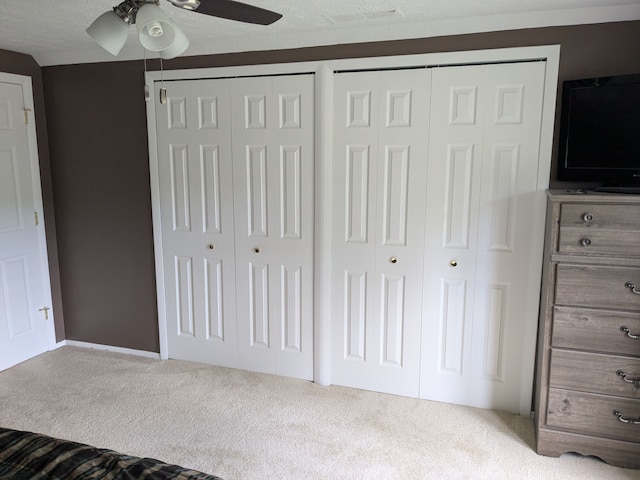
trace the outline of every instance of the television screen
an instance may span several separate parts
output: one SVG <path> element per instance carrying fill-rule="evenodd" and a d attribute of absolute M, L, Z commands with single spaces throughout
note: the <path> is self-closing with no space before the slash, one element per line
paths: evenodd
<path fill-rule="evenodd" d="M 629 185 L 640 184 L 640 74 L 569 81 L 564 82 L 563 89 L 558 178 L 562 180 L 577 181 L 593 181 L 619 185 Z"/>

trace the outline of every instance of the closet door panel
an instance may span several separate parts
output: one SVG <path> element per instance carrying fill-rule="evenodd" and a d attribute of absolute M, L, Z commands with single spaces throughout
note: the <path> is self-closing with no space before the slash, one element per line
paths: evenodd
<path fill-rule="evenodd" d="M 376 354 L 371 363 L 377 381 L 387 381 L 400 394 L 417 396 L 419 386 L 420 336 L 422 320 L 422 291 L 426 194 L 425 187 L 427 171 L 430 69 L 391 72 L 379 72 L 379 92 L 380 104 L 378 128 L 378 150 L 376 180 L 377 184 L 375 240 L 375 269 L 374 316 L 376 323 L 373 333 L 373 344 Z"/>
<path fill-rule="evenodd" d="M 332 260 L 332 356 L 331 383 L 366 388 L 371 380 L 371 374 L 367 365 L 373 355 L 374 289 L 376 279 L 372 263 L 375 258 L 375 236 L 377 185 L 376 181 L 378 148 L 377 138 L 379 110 L 378 79 L 371 74 L 338 74 L 334 78 L 334 158 L 332 186 L 333 191 Z"/>
<path fill-rule="evenodd" d="M 238 314 L 238 347 L 240 367 L 251 370 L 312 379 L 313 237 L 313 77 L 308 75 L 265 78 L 239 78 L 232 82 L 234 180 Z"/>
<path fill-rule="evenodd" d="M 493 65 L 484 72 L 487 106 L 481 187 L 479 224 L 474 322 L 474 346 L 472 363 L 474 367 L 470 389 L 473 393 L 471 405 L 519 412 L 521 389 L 523 340 L 527 325 L 537 325 L 539 296 L 539 286 L 530 284 L 527 280 L 531 265 L 540 260 L 532 255 L 535 238 L 543 232 L 542 225 L 534 227 L 531 222 L 536 201 L 536 194 L 545 65 L 542 61 L 518 64 Z"/>
<path fill-rule="evenodd" d="M 333 299 L 334 307 L 332 383 L 407 395 L 417 396 L 419 370 L 419 337 L 421 316 L 422 248 L 424 209 L 424 184 L 426 173 L 426 143 L 429 73 L 425 70 L 412 71 L 344 73 L 335 76 L 334 186 Z"/>
<path fill-rule="evenodd" d="M 218 119 L 230 117 L 228 80 L 174 81 L 168 87 L 167 104 L 156 104 L 163 258 L 165 265 L 165 293 L 167 309 L 167 337 L 170 357 L 203 362 L 232 367 L 236 367 L 234 232 L 230 126 Z"/>
<path fill-rule="evenodd" d="M 465 404 L 468 400 L 468 383 L 470 378 L 472 338 L 472 315 L 474 308 L 475 268 L 480 190 L 477 180 L 481 174 L 483 142 L 482 105 L 478 98 L 481 87 L 478 82 L 478 76 L 462 68 L 436 68 L 433 74 L 431 101 L 430 138 L 425 246 L 424 313 L 420 397 Z"/>

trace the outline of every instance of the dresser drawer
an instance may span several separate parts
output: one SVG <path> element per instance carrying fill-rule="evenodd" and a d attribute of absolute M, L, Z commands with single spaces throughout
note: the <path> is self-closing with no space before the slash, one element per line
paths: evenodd
<path fill-rule="evenodd" d="M 574 228 L 565 227 L 560 229 L 558 249 L 559 253 L 574 254 L 609 255 L 640 256 L 640 231 L 627 231 L 597 230 L 586 227 Z"/>
<path fill-rule="evenodd" d="M 640 312 L 634 313 L 567 307 L 555 307 L 553 311 L 552 347 L 570 348 L 625 355 L 631 355 L 640 356 Z"/>
<path fill-rule="evenodd" d="M 637 442 L 640 441 L 640 424 L 623 423 L 613 412 L 617 412 L 627 421 L 640 421 L 640 400 L 622 398 L 551 388 L 549 394 L 547 412 L 547 425 L 552 427 L 566 429 L 582 433 L 604 437 Z"/>
<path fill-rule="evenodd" d="M 585 352 L 553 350 L 551 355 L 550 386 L 552 387 L 633 398 L 640 398 L 640 358 L 615 356 Z M 637 386 L 633 381 L 637 379 Z"/>
<path fill-rule="evenodd" d="M 556 305 L 569 305 L 600 308 L 605 309 L 640 311 L 640 294 L 636 294 L 626 284 L 635 285 L 636 291 L 640 290 L 640 268 L 615 267 L 582 265 L 558 264 L 557 269 L 555 299 Z"/>
<path fill-rule="evenodd" d="M 566 203 L 561 206 L 560 219 L 560 227 L 587 227 L 594 230 L 600 229 L 622 231 L 631 231 L 640 232 L 640 205 L 592 204 L 582 204 Z"/>

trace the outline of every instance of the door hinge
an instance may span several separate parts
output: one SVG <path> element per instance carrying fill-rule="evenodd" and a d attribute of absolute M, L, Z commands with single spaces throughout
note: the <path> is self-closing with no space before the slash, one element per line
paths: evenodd
<path fill-rule="evenodd" d="M 39 217 L 38 212 L 34 212 L 34 217 L 36 227 L 38 224 L 39 226 Z"/>
<path fill-rule="evenodd" d="M 49 319 L 48 312 L 50 309 L 49 307 L 42 307 L 44 308 L 40 308 L 38 311 L 44 312 L 45 320 L 47 320 Z"/>
<path fill-rule="evenodd" d="M 29 111 L 30 113 L 31 109 L 24 108 L 23 111 L 24 111 L 24 115 L 25 125 L 28 125 L 29 123 Z"/>

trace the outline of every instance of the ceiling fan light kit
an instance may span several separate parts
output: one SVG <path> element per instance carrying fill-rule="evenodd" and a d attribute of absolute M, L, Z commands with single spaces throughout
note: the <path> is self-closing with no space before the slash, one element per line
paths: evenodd
<path fill-rule="evenodd" d="M 138 34 L 138 39 L 142 46 L 149 51 L 160 52 L 163 59 L 171 59 L 183 53 L 189 47 L 189 42 L 186 36 L 159 6 L 159 0 L 125 0 L 111 11 L 104 13 L 93 22 L 86 31 L 97 43 L 114 56 L 119 54 L 128 36 L 130 25 L 135 24 Z"/>
<path fill-rule="evenodd" d="M 161 59 L 169 59 L 177 57 L 187 49 L 190 43 L 187 37 L 173 21 L 159 7 L 160 0 L 124 0 L 122 3 L 100 16 L 85 30 L 97 43 L 114 56 L 118 55 L 127 38 L 130 25 L 136 24 L 139 41 L 146 50 L 160 52 Z M 280 14 L 232 0 L 199 0 L 167 0 L 172 4 L 179 8 L 216 17 L 260 25 L 269 25 L 282 18 Z"/>

